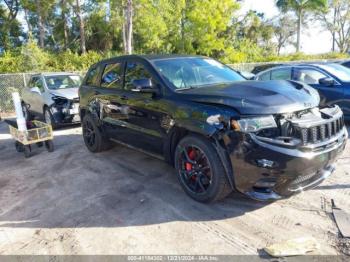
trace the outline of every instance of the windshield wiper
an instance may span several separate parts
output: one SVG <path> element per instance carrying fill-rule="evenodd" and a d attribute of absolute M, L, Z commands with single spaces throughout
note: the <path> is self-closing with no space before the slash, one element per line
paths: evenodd
<path fill-rule="evenodd" d="M 175 90 L 176 92 L 186 90 L 195 89 L 197 88 L 193 86 L 189 86 L 184 88 L 179 88 Z"/>

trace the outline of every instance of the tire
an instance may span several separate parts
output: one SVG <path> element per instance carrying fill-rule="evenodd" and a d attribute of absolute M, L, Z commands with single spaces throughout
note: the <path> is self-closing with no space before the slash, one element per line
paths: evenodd
<path fill-rule="evenodd" d="M 17 141 L 15 143 L 15 147 L 17 152 L 24 152 L 24 145 L 21 143 Z"/>
<path fill-rule="evenodd" d="M 177 175 L 180 183 L 185 192 L 193 199 L 200 202 L 212 202 L 224 199 L 228 194 L 232 192 L 232 189 L 226 176 L 226 173 L 223 165 L 212 143 L 207 139 L 198 135 L 189 135 L 182 139 L 177 145 L 175 153 L 175 167 L 177 171 Z"/>
<path fill-rule="evenodd" d="M 33 118 L 33 117 L 29 111 L 27 106 L 23 101 L 22 103 L 22 110 L 24 117 L 27 122 L 32 120 Z"/>
<path fill-rule="evenodd" d="M 82 130 L 84 141 L 85 144 L 89 151 L 95 153 L 104 151 L 110 149 L 112 146 L 112 142 L 104 135 L 102 131 L 97 125 L 92 115 L 90 114 L 86 114 L 83 119 L 82 124 Z"/>
<path fill-rule="evenodd" d="M 48 107 L 45 107 L 43 112 L 44 116 L 45 123 L 50 124 L 52 127 L 52 129 L 57 129 L 58 125 L 56 124 L 54 119 Z"/>
<path fill-rule="evenodd" d="M 45 146 L 48 152 L 53 152 L 54 150 L 54 145 L 52 140 L 48 140 L 44 142 L 45 144 Z"/>
<path fill-rule="evenodd" d="M 29 158 L 31 155 L 31 146 L 29 145 L 24 145 L 24 154 L 25 158 Z"/>

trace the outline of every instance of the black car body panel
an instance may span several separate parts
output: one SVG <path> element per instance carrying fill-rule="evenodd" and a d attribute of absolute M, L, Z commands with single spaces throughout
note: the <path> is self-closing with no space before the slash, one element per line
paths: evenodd
<path fill-rule="evenodd" d="M 257 139 L 249 135 L 241 136 L 231 133 L 227 134 L 226 145 L 232 164 L 236 188 L 240 191 L 253 198 L 260 200 L 266 200 L 277 199 L 295 194 L 318 185 L 334 171 L 334 162 L 337 157 L 344 149 L 346 142 L 346 135 L 342 136 L 337 142 L 332 150 L 322 152 L 318 154 L 316 153 L 309 157 L 301 153 L 298 157 L 295 153 L 299 151 L 295 149 L 289 149 L 278 152 L 268 144 L 259 142 Z M 262 164 L 263 159 L 269 161 L 269 166 Z M 270 163 L 273 163 L 271 167 Z"/>
<path fill-rule="evenodd" d="M 224 166 L 227 177 L 232 187 L 252 198 L 263 200 L 277 199 L 289 196 L 302 190 L 314 187 L 321 182 L 334 170 L 333 163 L 336 158 L 343 150 L 347 139 L 347 133 L 342 113 L 339 108 L 327 108 L 323 111 L 317 108 L 320 98 L 314 89 L 301 83 L 290 81 L 276 81 L 264 82 L 246 81 L 173 91 L 167 80 L 154 66 L 154 61 L 161 59 L 175 59 L 180 56 L 170 57 L 166 56 L 126 56 L 102 61 L 91 67 L 79 91 L 81 120 L 87 114 L 93 115 L 100 129 L 111 139 L 144 150 L 162 158 L 173 164 L 174 151 L 179 140 L 189 133 L 199 134 L 209 139 L 213 144 Z M 129 61 L 136 61 L 145 67 L 155 83 L 155 92 L 144 93 L 126 89 L 125 70 Z M 265 116 L 272 115 L 278 124 L 275 131 L 279 134 L 272 137 L 268 134 L 256 132 L 246 133 L 231 129 L 231 121 L 257 116 Z M 120 88 L 102 88 L 103 68 L 112 63 L 118 64 L 121 69 Z M 331 129 L 325 133 L 329 125 Z M 93 76 L 91 82 L 89 76 Z"/>
<path fill-rule="evenodd" d="M 316 107 L 319 103 L 319 98 L 317 92 L 313 89 L 306 85 L 302 85 L 296 82 L 278 81 L 268 81 L 264 82 L 252 81 L 245 81 L 227 85 L 204 87 L 183 92 L 184 96 L 193 101 L 212 104 L 225 105 L 235 109 L 241 114 L 251 115 L 270 114 L 274 114 L 299 111 L 312 107 Z"/>

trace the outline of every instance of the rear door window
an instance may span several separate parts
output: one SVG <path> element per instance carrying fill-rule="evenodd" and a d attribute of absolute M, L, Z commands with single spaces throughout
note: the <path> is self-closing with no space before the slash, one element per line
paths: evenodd
<path fill-rule="evenodd" d="M 271 80 L 291 80 L 291 76 L 292 70 L 291 68 L 282 68 L 284 69 L 280 69 L 272 70 L 271 73 Z"/>

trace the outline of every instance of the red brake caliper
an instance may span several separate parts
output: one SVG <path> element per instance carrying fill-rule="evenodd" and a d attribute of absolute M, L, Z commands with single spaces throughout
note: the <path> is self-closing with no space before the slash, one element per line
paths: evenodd
<path fill-rule="evenodd" d="M 191 160 L 194 160 L 195 158 L 195 150 L 191 149 L 188 151 L 188 155 Z M 187 162 L 185 165 L 186 171 L 191 171 L 193 166 L 192 165 L 191 163 Z M 193 177 L 192 175 L 192 179 L 195 179 L 194 175 Z"/>

